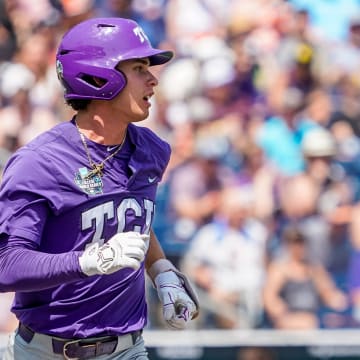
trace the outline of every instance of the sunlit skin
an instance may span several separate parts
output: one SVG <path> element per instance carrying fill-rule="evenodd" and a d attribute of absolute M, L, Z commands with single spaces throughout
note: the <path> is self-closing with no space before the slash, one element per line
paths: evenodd
<path fill-rule="evenodd" d="M 122 92 L 114 99 L 109 102 L 112 109 L 121 116 L 122 121 L 127 121 L 128 123 L 141 121 L 147 118 L 149 114 L 149 109 L 151 105 L 149 100 L 154 93 L 154 87 L 158 85 L 158 82 L 155 76 L 150 72 L 149 67 L 150 64 L 148 59 L 139 59 L 135 60 L 128 60 L 120 63 L 117 68 L 124 73 L 127 79 L 127 84 Z"/>
<path fill-rule="evenodd" d="M 149 71 L 150 61 L 146 58 L 141 59 L 127 60 L 118 64 L 117 69 L 123 73 L 127 80 L 126 86 L 114 99 L 106 101 L 102 100 L 93 100 L 89 105 L 87 109 L 79 112 L 76 118 L 79 126 L 85 136 L 94 141 L 102 144 L 109 145 L 117 144 L 121 143 L 125 135 L 128 124 L 141 121 L 148 117 L 151 104 L 149 100 L 154 94 L 154 89 L 158 84 L 158 79 Z"/>

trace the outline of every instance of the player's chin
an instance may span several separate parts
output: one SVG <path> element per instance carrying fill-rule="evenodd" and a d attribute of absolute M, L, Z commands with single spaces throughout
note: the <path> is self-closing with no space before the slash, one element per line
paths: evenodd
<path fill-rule="evenodd" d="M 133 118 L 133 122 L 139 122 L 145 120 L 149 115 L 149 110 L 145 109 L 141 111 L 140 111 L 135 114 L 134 114 Z"/>

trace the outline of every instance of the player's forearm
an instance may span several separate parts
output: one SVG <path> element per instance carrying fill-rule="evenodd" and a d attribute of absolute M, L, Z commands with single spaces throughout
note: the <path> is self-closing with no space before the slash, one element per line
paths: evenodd
<path fill-rule="evenodd" d="M 166 258 L 165 257 L 165 255 L 159 242 L 153 230 L 151 230 L 150 235 L 149 248 L 146 255 L 145 265 L 146 269 L 149 269 L 154 262 L 160 259 Z"/>
<path fill-rule="evenodd" d="M 8 244 L 0 247 L 0 292 L 20 291 L 24 292 L 41 290 L 53 287 L 62 284 L 82 279 L 84 277 L 79 268 L 77 252 L 72 252 L 61 254 L 49 254 L 43 253 L 17 245 Z"/>

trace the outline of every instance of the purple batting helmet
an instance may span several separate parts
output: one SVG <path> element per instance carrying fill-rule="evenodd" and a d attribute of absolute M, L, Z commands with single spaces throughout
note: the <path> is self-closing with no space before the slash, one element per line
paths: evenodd
<path fill-rule="evenodd" d="M 73 99 L 95 99 L 110 100 L 119 94 L 126 84 L 126 77 L 115 68 L 119 62 L 130 59 L 143 58 L 149 58 L 150 65 L 159 65 L 165 63 L 171 59 L 174 54 L 170 51 L 165 51 L 153 48 L 148 38 L 140 26 L 134 21 L 128 19 L 111 17 L 113 18 L 94 18 L 81 22 L 68 31 L 63 37 L 58 49 L 56 57 L 56 68 L 58 77 L 65 89 L 64 96 L 66 100 Z M 100 86 L 93 81 L 94 77 L 102 79 L 104 84 Z"/>

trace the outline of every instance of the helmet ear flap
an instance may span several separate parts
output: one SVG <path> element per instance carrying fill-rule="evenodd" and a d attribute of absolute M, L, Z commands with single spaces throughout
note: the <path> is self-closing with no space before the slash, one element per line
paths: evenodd
<path fill-rule="evenodd" d="M 65 64 L 61 67 L 62 71 L 58 76 L 65 90 L 64 96 L 66 100 L 75 99 L 95 99 L 110 100 L 119 94 L 127 84 L 127 80 L 124 73 L 115 68 L 107 68 L 101 67 L 81 61 L 71 59 L 71 53 L 57 61 Z M 72 64 L 79 63 L 79 67 L 82 71 L 74 71 L 75 67 L 66 66 L 67 62 Z"/>
<path fill-rule="evenodd" d="M 119 73 L 121 80 L 122 78 L 122 83 L 119 88 L 119 90 L 117 94 L 118 94 L 124 89 L 127 84 L 127 78 L 125 74 L 122 70 L 119 70 L 116 66 L 115 71 L 117 71 Z"/>
<path fill-rule="evenodd" d="M 92 76 L 84 74 L 80 76 L 82 80 L 88 83 L 89 85 L 99 89 L 103 88 L 108 82 L 109 80 L 103 78 L 98 76 Z M 127 80 L 125 74 L 121 71 L 117 69 L 116 70 L 120 74 L 119 88 L 118 93 L 121 92 L 126 85 L 127 84 Z"/>
<path fill-rule="evenodd" d="M 104 99 L 109 100 L 113 98 L 119 94 L 123 90 L 127 83 L 127 79 L 124 73 L 115 68 L 115 69 L 109 71 L 110 74 L 105 77 L 107 78 L 97 75 L 79 74 L 78 79 L 83 82 L 87 84 L 87 87 L 92 87 L 92 93 L 91 97 L 99 99 Z"/>

